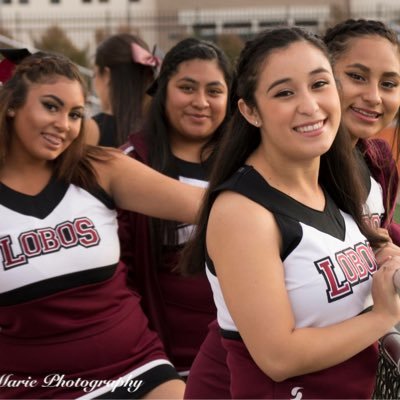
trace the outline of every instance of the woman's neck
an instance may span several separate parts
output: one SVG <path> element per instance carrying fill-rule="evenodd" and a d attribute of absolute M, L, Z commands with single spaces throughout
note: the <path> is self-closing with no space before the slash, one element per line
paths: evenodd
<path fill-rule="evenodd" d="M 309 207 L 322 211 L 325 206 L 325 197 L 318 181 L 319 174 L 320 158 L 318 157 L 306 162 L 283 160 L 276 156 L 268 157 L 263 152 L 261 146 L 248 158 L 247 163 L 255 168 L 271 186 L 280 191 L 293 198 L 297 201 Z"/>
<path fill-rule="evenodd" d="M 40 164 L 21 164 L 9 162 L 6 161 L 5 165 L 0 170 L 0 182 L 14 190 L 29 195 L 35 195 L 41 192 L 48 183 L 53 173 L 53 170 L 50 163 Z"/>
<path fill-rule="evenodd" d="M 176 157 L 182 160 L 194 163 L 200 163 L 202 159 L 202 150 L 205 143 L 189 142 L 171 142 L 170 144 L 172 153 Z"/>

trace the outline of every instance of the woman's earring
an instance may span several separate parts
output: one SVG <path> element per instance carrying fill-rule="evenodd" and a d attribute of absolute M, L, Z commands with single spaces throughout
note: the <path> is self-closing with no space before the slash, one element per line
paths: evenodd
<path fill-rule="evenodd" d="M 256 119 L 254 123 L 256 127 L 258 127 L 259 123 L 258 119 L 257 121 Z"/>
<path fill-rule="evenodd" d="M 14 117 L 15 115 L 15 110 L 12 108 L 8 108 L 7 112 L 7 116 L 10 117 Z"/>

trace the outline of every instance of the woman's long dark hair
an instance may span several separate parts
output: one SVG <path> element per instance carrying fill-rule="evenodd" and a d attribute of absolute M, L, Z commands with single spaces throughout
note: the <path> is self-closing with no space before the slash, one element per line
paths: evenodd
<path fill-rule="evenodd" d="M 194 59 L 216 61 L 219 68 L 222 72 L 227 86 L 229 95 L 232 79 L 232 68 L 224 52 L 214 44 L 206 41 L 193 38 L 183 39 L 166 53 L 159 75 L 150 89 L 153 98 L 150 104 L 148 116 L 144 129 L 144 137 L 147 142 L 149 151 L 149 165 L 155 169 L 178 180 L 178 172 L 175 159 L 170 146 L 170 128 L 166 111 L 167 85 L 172 76 L 176 73 L 181 63 Z M 160 265 L 159 261 L 162 253 L 162 246 L 165 241 L 170 245 L 177 245 L 177 223 L 158 219 L 151 219 L 152 250 L 156 261 L 156 265 Z M 228 105 L 225 118 L 222 123 L 211 136 L 202 148 L 201 159 L 203 163 L 207 160 L 207 167 L 213 163 L 215 149 L 221 137 L 229 116 L 229 105 Z"/>
<path fill-rule="evenodd" d="M 336 61 L 347 51 L 352 39 L 375 36 L 383 38 L 387 40 L 392 44 L 396 46 L 400 57 L 400 42 L 396 33 L 381 21 L 361 19 L 348 19 L 332 27 L 327 30 L 323 39 L 328 49 L 334 66 Z M 396 168 L 392 168 L 390 164 L 393 160 L 382 157 L 379 146 L 374 145 L 373 141 L 368 145 L 367 143 L 370 139 L 358 141 L 357 146 L 363 154 L 368 146 L 370 155 L 374 164 L 388 171 L 391 171 L 388 182 L 387 193 L 392 193 L 391 189 L 397 180 L 397 172 Z M 394 139 L 393 137 L 392 149 L 395 149 L 394 154 L 395 161 L 397 166 L 400 156 L 400 114 L 400 108 L 397 113 Z M 387 217 L 390 217 L 390 211 L 393 205 L 393 198 L 387 196 L 385 207 L 387 213 Z"/>
<path fill-rule="evenodd" d="M 109 94 L 109 99 L 113 114 L 115 118 L 117 134 L 117 142 L 119 146 L 125 143 L 130 134 L 141 128 L 144 121 L 146 91 L 154 79 L 154 71 L 153 67 L 134 62 L 132 52 L 132 43 L 136 43 L 148 51 L 148 45 L 138 36 L 128 33 L 121 33 L 110 36 L 100 43 L 96 50 L 95 60 L 95 64 L 98 68 L 100 74 L 104 73 L 106 66 L 110 71 Z"/>
<path fill-rule="evenodd" d="M 205 255 L 205 242 L 208 219 L 211 208 L 216 195 L 214 191 L 222 183 L 226 180 L 242 166 L 253 151 L 257 148 L 261 141 L 260 130 L 247 122 L 236 106 L 226 133 L 221 141 L 212 171 L 209 185 L 204 202 L 198 225 L 194 236 L 186 246 L 181 260 L 180 267 L 183 272 L 190 275 L 204 271 Z M 319 181 L 333 198 L 337 205 L 344 211 L 351 214 L 362 231 L 373 244 L 382 239 L 362 222 L 362 205 L 366 198 L 351 149 L 350 137 L 341 127 L 330 150 L 321 157 Z M 249 107 L 256 107 L 256 101 L 254 96 L 262 68 L 268 63 L 268 58 L 274 50 L 288 47 L 293 43 L 301 41 L 307 42 L 321 51 L 328 59 L 328 54 L 324 43 L 316 36 L 300 28 L 278 28 L 262 32 L 252 40 L 247 42 L 239 57 L 234 88 L 236 100 L 242 98 Z"/>

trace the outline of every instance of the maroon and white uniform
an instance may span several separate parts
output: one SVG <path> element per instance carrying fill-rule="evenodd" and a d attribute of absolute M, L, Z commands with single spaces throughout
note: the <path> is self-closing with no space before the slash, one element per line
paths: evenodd
<path fill-rule="evenodd" d="M 140 397 L 164 381 L 178 377 L 168 360 L 156 335 L 148 329 L 147 320 L 140 308 L 140 297 L 126 287 L 126 267 L 119 261 L 120 253 L 115 209 L 111 198 L 102 190 L 91 193 L 79 187 L 52 179 L 44 190 L 36 196 L 24 195 L 0 184 L 0 329 L 0 398 L 77 398 L 81 396 L 88 398 L 101 396 L 121 398 L 128 393 L 131 398 Z M 110 386 L 121 378 L 125 379 L 123 386 L 117 388 Z M 11 380 L 21 383 L 16 388 Z"/>
<path fill-rule="evenodd" d="M 142 304 L 148 318 L 150 326 L 157 332 L 163 344 L 169 359 L 179 372 L 180 376 L 186 376 L 207 333 L 207 326 L 217 316 L 210 286 L 205 273 L 192 277 L 184 277 L 177 268 L 182 249 L 193 229 L 193 225 L 178 222 L 176 226 L 177 243 L 172 245 L 171 240 L 164 240 L 159 261 L 155 255 L 154 248 L 160 243 L 151 235 L 150 219 L 142 214 L 121 210 L 119 214 L 119 234 L 121 246 L 121 258 L 128 266 L 129 271 L 128 275 L 130 285 L 142 296 Z M 203 164 L 189 162 L 175 157 L 173 163 L 176 168 L 177 179 L 185 183 L 201 187 L 207 187 L 207 162 Z M 130 135 L 129 140 L 122 148 L 125 154 L 142 162 L 148 164 L 147 143 L 141 132 Z"/>
<path fill-rule="evenodd" d="M 219 190 L 229 190 L 237 192 L 260 204 L 273 213 L 281 233 L 283 243 L 281 257 L 284 266 L 286 287 L 295 319 L 296 328 L 309 327 L 324 327 L 354 317 L 372 305 L 371 288 L 373 274 L 377 268 L 373 253 L 366 239 L 361 233 L 353 219 L 347 214 L 338 209 L 326 192 L 326 206 L 322 212 L 311 209 L 270 186 L 252 167 L 244 166 Z M 218 314 L 218 323 L 222 330 L 223 344 L 227 351 L 227 362 L 231 376 L 230 392 L 233 398 L 297 398 L 343 398 L 370 398 L 374 387 L 377 362 L 377 350 L 375 345 L 370 346 L 347 361 L 321 371 L 291 378 L 279 383 L 272 380 L 257 367 L 246 348 L 225 303 L 211 258 L 207 257 L 207 274 L 212 287 Z"/>

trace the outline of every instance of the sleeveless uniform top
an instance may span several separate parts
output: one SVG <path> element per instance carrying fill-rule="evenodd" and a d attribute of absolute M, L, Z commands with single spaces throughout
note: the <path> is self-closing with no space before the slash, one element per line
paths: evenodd
<path fill-rule="evenodd" d="M 356 158 L 360 166 L 365 187 L 367 190 L 368 196 L 365 204 L 363 208 L 363 216 L 365 219 L 372 227 L 377 228 L 381 227 L 386 212 L 383 200 L 383 190 L 381 184 L 376 181 L 372 175 L 365 160 L 363 156 L 358 148 L 356 148 L 355 151 Z"/>
<path fill-rule="evenodd" d="M 205 166 L 199 163 L 190 162 L 174 157 L 174 161 L 177 167 L 178 175 L 178 180 L 184 183 L 203 188 L 206 188 L 208 185 L 208 180 Z M 183 246 L 189 239 L 196 225 L 180 223 L 177 228 L 178 244 Z M 165 243 L 166 248 L 168 248 L 168 242 Z"/>
<path fill-rule="evenodd" d="M 362 235 L 353 219 L 347 214 L 339 210 L 327 193 L 325 209 L 321 212 L 308 207 L 270 186 L 256 170 L 249 166 L 244 166 L 217 190 L 230 190 L 239 193 L 260 204 L 273 213 L 281 233 L 283 245 L 281 255 L 285 271 L 285 283 L 295 318 L 296 327 L 322 327 L 342 321 L 357 315 L 372 305 L 371 289 L 372 275 L 377 268 L 374 256 L 366 238 Z M 206 270 L 213 292 L 218 314 L 218 322 L 222 331 L 224 345 L 228 352 L 227 361 L 231 371 L 231 393 L 234 398 L 291 398 L 293 388 L 300 387 L 305 398 L 360 398 L 367 397 L 372 393 L 377 363 L 376 347 L 372 346 L 352 358 L 350 364 L 346 362 L 319 372 L 289 379 L 280 383 L 274 382 L 257 367 L 244 345 L 223 298 L 212 261 L 207 255 Z M 350 366 L 358 371 L 350 373 L 359 380 L 356 385 L 348 375 Z"/>
<path fill-rule="evenodd" d="M 75 398 L 79 396 L 109 392 L 111 388 L 103 382 L 129 376 L 128 380 L 160 365 L 169 365 L 154 333 L 148 330 L 147 321 L 140 308 L 140 298 L 126 287 L 126 268 L 119 260 L 120 255 L 116 216 L 112 200 L 101 188 L 95 193 L 91 193 L 75 185 L 52 179 L 42 192 L 35 196 L 24 195 L 0 183 L 0 213 L 2 217 L 0 228 L 0 398 Z M 28 379 L 35 382 L 30 386 L 24 383 L 16 387 L 5 381 L 8 374 L 10 379 L 22 381 Z M 88 384 L 95 385 L 88 393 Z"/>

